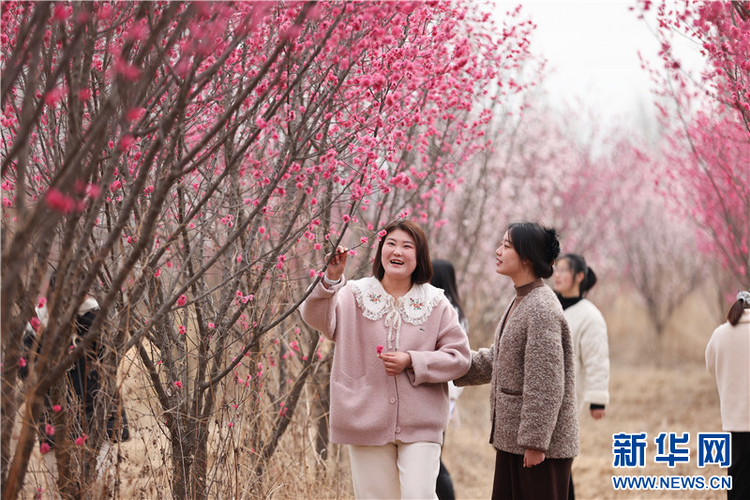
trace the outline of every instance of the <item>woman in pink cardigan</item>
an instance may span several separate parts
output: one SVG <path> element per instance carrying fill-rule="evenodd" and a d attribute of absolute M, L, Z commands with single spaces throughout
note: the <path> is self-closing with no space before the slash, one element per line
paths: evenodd
<path fill-rule="evenodd" d="M 435 490 L 443 434 L 449 419 L 448 382 L 467 373 L 471 360 L 468 340 L 460 325 L 457 313 L 441 290 L 429 284 L 432 268 L 426 236 L 418 223 L 400 219 L 386 227 L 374 260 L 372 277 L 346 282 L 344 274 L 348 250 L 339 246 L 327 269 L 326 275 L 301 306 L 302 318 L 311 326 L 336 343 L 331 376 L 330 424 L 332 442 L 340 444 L 348 444 L 355 498 L 436 498 Z"/>

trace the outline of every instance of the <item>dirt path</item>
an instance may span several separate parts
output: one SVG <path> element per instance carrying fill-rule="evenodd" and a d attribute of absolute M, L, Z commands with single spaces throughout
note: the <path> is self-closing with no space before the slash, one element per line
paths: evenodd
<path fill-rule="evenodd" d="M 697 432 L 721 432 L 718 394 L 713 381 L 700 364 L 688 364 L 677 368 L 662 369 L 613 367 L 611 377 L 611 402 L 607 409 L 607 417 L 595 422 L 587 413 L 581 417 L 581 453 L 574 462 L 573 473 L 577 499 L 715 499 L 726 498 L 726 491 L 614 491 L 611 477 L 615 475 L 684 476 L 726 476 L 726 470 L 714 465 L 697 468 Z M 494 451 L 488 443 L 489 429 L 488 386 L 466 388 L 459 401 L 461 416 L 461 427 L 449 429 L 442 458 L 452 475 L 458 499 L 490 498 L 494 461 Z M 622 432 L 633 433 L 648 432 L 646 467 L 631 469 L 613 468 L 613 434 Z M 657 449 L 654 439 L 662 432 L 689 433 L 690 462 L 670 468 L 667 464 L 653 462 Z"/>

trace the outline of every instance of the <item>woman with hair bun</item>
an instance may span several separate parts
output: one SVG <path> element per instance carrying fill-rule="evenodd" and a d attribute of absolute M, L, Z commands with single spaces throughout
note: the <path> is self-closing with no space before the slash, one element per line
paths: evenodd
<path fill-rule="evenodd" d="M 516 289 L 516 296 L 506 310 L 496 330 L 493 346 L 472 352 L 472 364 L 468 373 L 454 382 L 460 386 L 491 383 L 491 410 L 492 432 L 489 440 L 497 450 L 492 499 L 566 499 L 572 462 L 579 450 L 578 423 L 575 390 L 574 358 L 570 332 L 559 301 L 553 292 L 542 280 L 552 276 L 554 263 L 561 250 L 556 231 L 535 223 L 525 222 L 510 224 L 496 253 L 496 272 L 512 279 Z"/>
<path fill-rule="evenodd" d="M 731 433 L 731 463 L 728 469 L 728 474 L 732 479 L 731 489 L 727 490 L 728 500 L 750 498 L 750 308 L 750 291 L 740 291 L 727 316 L 727 322 L 716 328 L 709 341 L 705 353 L 707 369 L 715 378 L 720 398 L 720 407 L 723 430 Z"/>
<path fill-rule="evenodd" d="M 588 292 L 597 282 L 596 274 L 586 263 L 585 259 L 580 254 L 568 253 L 559 258 L 554 268 L 554 289 L 563 308 L 566 319 L 570 328 L 575 357 L 577 406 L 580 412 L 588 402 L 590 415 L 597 420 L 605 417 L 605 407 L 609 402 L 609 393 L 608 389 L 610 369 L 607 332 L 607 325 L 599 309 L 585 297 Z M 571 477 L 568 500 L 574 500 L 575 496 Z"/>

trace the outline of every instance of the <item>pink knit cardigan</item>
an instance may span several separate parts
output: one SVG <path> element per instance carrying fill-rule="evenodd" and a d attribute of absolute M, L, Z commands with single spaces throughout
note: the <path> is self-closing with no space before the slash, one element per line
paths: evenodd
<path fill-rule="evenodd" d="M 387 294 L 378 280 L 372 277 L 326 288 L 320 283 L 300 307 L 304 321 L 336 343 L 331 376 L 330 426 L 333 443 L 377 446 L 399 441 L 406 443 L 431 442 L 442 444 L 442 436 L 449 419 L 448 381 L 464 375 L 470 367 L 471 359 L 468 338 L 459 324 L 457 313 L 441 290 L 428 284 L 414 285 L 408 294 L 398 300 Z M 409 352 L 414 367 L 394 377 L 386 375 L 382 361 L 377 356 L 378 345 L 384 346 L 384 352 L 393 351 Z"/>

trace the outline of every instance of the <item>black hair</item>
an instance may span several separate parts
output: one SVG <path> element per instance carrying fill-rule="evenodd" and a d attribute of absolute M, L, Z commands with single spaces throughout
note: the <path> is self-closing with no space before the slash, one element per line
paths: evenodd
<path fill-rule="evenodd" d="M 449 261 L 440 259 L 432 260 L 433 274 L 431 284 L 436 287 L 443 289 L 447 298 L 458 311 L 459 316 L 459 320 L 463 320 L 465 317 L 461 304 L 458 291 L 454 267 Z"/>
<path fill-rule="evenodd" d="M 53 290 L 56 282 L 57 274 L 57 269 L 54 269 L 49 279 L 48 286 L 48 295 Z"/>
<path fill-rule="evenodd" d="M 569 253 L 561 256 L 558 260 L 565 260 L 569 263 L 574 279 L 579 273 L 583 273 L 584 277 L 580 285 L 580 295 L 583 296 L 597 283 L 597 277 L 593 270 L 588 266 L 583 256 L 573 253 Z"/>
<path fill-rule="evenodd" d="M 510 223 L 507 230 L 514 248 L 523 262 L 527 260 L 532 266 L 532 270 L 535 276 L 546 279 L 552 276 L 554 263 L 560 253 L 560 246 L 557 231 L 553 228 L 544 227 L 534 222 Z"/>
<path fill-rule="evenodd" d="M 731 307 L 727 315 L 727 321 L 734 327 L 739 321 L 743 313 L 743 309 L 750 309 L 750 301 L 746 298 L 738 295 L 738 297 L 734 304 Z"/>

